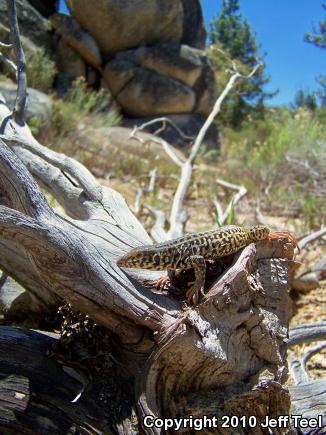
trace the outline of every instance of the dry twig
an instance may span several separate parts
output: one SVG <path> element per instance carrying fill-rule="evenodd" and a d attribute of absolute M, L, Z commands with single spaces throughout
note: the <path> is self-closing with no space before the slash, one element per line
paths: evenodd
<path fill-rule="evenodd" d="M 219 224 L 222 225 L 226 222 L 229 215 L 231 211 L 236 205 L 247 193 L 247 189 L 242 185 L 237 185 L 233 184 L 221 179 L 216 179 L 216 183 L 226 188 L 237 191 L 233 196 L 231 200 L 227 206 L 224 213 L 221 206 L 217 199 L 214 200 L 214 204 L 216 208 L 217 215 Z"/>
<path fill-rule="evenodd" d="M 7 0 L 8 17 L 9 21 L 10 29 L 10 36 L 15 56 L 17 68 L 17 95 L 13 112 L 13 118 L 16 123 L 21 126 L 25 124 L 24 118 L 24 114 L 26 102 L 26 91 L 27 85 L 26 70 L 25 57 L 20 37 L 17 15 L 15 2 L 11 0 Z"/>
<path fill-rule="evenodd" d="M 133 206 L 133 210 L 135 214 L 138 214 L 140 210 L 141 206 L 141 199 L 144 193 L 150 193 L 154 192 L 155 188 L 156 177 L 157 173 L 157 169 L 155 168 L 149 172 L 149 183 L 147 188 L 143 188 L 139 187 L 137 190 L 135 201 Z"/>
<path fill-rule="evenodd" d="M 310 234 L 304 238 L 299 242 L 299 246 L 300 250 L 302 250 L 309 244 L 323 237 L 326 233 L 326 226 L 318 231 L 314 232 Z"/>

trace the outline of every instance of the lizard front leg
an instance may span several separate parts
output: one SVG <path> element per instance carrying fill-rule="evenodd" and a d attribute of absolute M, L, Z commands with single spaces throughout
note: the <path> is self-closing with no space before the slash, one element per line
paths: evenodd
<path fill-rule="evenodd" d="M 195 304 L 198 302 L 199 292 L 203 293 L 205 280 L 206 269 L 206 265 L 204 257 L 198 255 L 194 255 L 187 258 L 184 265 L 188 268 L 193 268 L 195 275 L 195 281 L 189 290 L 187 291 L 186 296 L 188 302 Z"/>
<path fill-rule="evenodd" d="M 156 288 L 159 290 L 163 290 L 167 283 L 170 282 L 170 283 L 172 282 L 175 275 L 175 269 L 168 268 L 167 270 L 168 274 L 169 275 L 158 279 L 156 282 Z"/>

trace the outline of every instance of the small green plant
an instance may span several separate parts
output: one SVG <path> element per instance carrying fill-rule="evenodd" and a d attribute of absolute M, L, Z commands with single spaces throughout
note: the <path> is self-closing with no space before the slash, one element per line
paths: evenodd
<path fill-rule="evenodd" d="M 220 221 L 217 213 L 215 213 L 215 220 L 216 224 L 218 227 L 222 227 L 223 225 Z"/>
<path fill-rule="evenodd" d="M 227 218 L 227 225 L 231 225 L 233 223 L 234 211 L 234 200 L 232 200 L 231 205 Z"/>
<path fill-rule="evenodd" d="M 113 109 L 110 109 L 110 96 L 104 90 L 98 92 L 88 87 L 84 78 L 79 78 L 74 81 L 72 86 L 65 99 L 54 99 L 53 109 L 52 125 L 54 129 L 54 135 L 60 138 L 65 137 L 67 134 L 75 132 L 78 126 L 82 124 L 94 127 L 99 127 L 103 126 L 108 127 L 120 124 L 121 117 L 119 113 Z"/>
<path fill-rule="evenodd" d="M 209 149 L 207 145 L 204 143 L 201 144 L 198 154 L 198 156 L 203 158 L 205 160 L 209 161 L 213 161 L 217 159 L 219 155 L 219 151 L 216 149 Z"/>
<path fill-rule="evenodd" d="M 34 50 L 26 50 L 26 72 L 27 76 L 28 86 L 39 90 L 43 92 L 49 91 L 52 87 L 54 79 L 57 73 L 55 62 L 48 56 L 43 48 L 38 48 Z"/>
<path fill-rule="evenodd" d="M 323 194 L 323 180 L 326 175 L 326 167 L 324 163 L 326 154 L 326 129 L 321 107 L 314 112 L 301 108 L 295 112 L 287 108 L 270 108 L 264 120 L 248 120 L 241 130 L 236 131 L 229 129 L 224 129 L 224 135 L 227 139 L 226 147 L 223 158 L 226 163 L 223 169 L 227 171 L 231 180 L 237 183 L 245 183 L 250 193 L 262 198 L 265 209 L 274 214 L 281 214 L 285 211 L 293 216 L 300 217 L 309 226 L 320 225 L 326 217 L 326 202 L 318 200 Z"/>
<path fill-rule="evenodd" d="M 74 105 L 74 109 L 80 114 L 88 114 L 96 110 L 99 111 L 99 106 L 103 105 L 103 99 L 104 95 L 103 92 L 98 92 L 88 87 L 85 78 L 79 76 L 73 83 L 67 95 L 66 100 Z"/>
<path fill-rule="evenodd" d="M 28 124 L 31 131 L 34 136 L 37 137 L 41 130 L 43 125 L 43 123 L 41 119 L 36 117 L 33 117 L 29 119 Z"/>
<path fill-rule="evenodd" d="M 226 221 L 226 225 L 230 225 L 233 224 L 234 214 L 234 201 L 232 200 L 229 212 L 228 213 Z M 215 217 L 216 225 L 219 227 L 221 227 L 225 225 L 224 223 L 220 222 L 219 217 L 217 212 L 215 212 Z"/>

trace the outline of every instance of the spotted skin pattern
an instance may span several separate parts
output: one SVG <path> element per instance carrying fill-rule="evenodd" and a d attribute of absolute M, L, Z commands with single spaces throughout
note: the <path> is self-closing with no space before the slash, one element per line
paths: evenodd
<path fill-rule="evenodd" d="M 272 233 L 268 227 L 262 225 L 258 225 L 250 227 L 242 227 L 230 225 L 214 230 L 186 235 L 182 237 L 161 243 L 139 247 L 132 250 L 117 261 L 118 267 L 147 269 L 154 270 L 167 270 L 170 279 L 173 278 L 174 272 L 178 269 L 194 269 L 195 277 L 195 281 L 186 294 L 187 300 L 194 303 L 198 301 L 199 293 L 203 294 L 206 269 L 206 260 L 214 260 L 234 253 L 253 242 L 261 240 L 276 238 L 270 235 L 280 235 L 287 237 L 295 243 L 295 240 L 290 233 Z"/>

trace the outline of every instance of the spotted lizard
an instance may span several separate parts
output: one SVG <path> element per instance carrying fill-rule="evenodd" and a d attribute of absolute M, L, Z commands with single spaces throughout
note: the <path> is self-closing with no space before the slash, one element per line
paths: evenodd
<path fill-rule="evenodd" d="M 204 288 L 207 260 L 214 260 L 234 253 L 253 242 L 276 239 L 281 237 L 285 237 L 293 242 L 296 247 L 298 247 L 298 243 L 292 234 L 288 232 L 273 232 L 267 227 L 263 225 L 258 225 L 250 227 L 243 227 L 231 225 L 208 231 L 191 234 L 175 239 L 160 243 L 138 247 L 130 251 L 117 261 L 118 267 L 131 268 L 135 268 L 155 270 L 167 270 L 170 281 L 172 282 L 176 269 L 193 269 L 195 274 L 195 280 L 191 287 L 186 293 L 186 297 L 189 303 L 196 304 L 200 293 L 204 295 Z M 158 283 L 166 282 L 166 277 Z"/>

